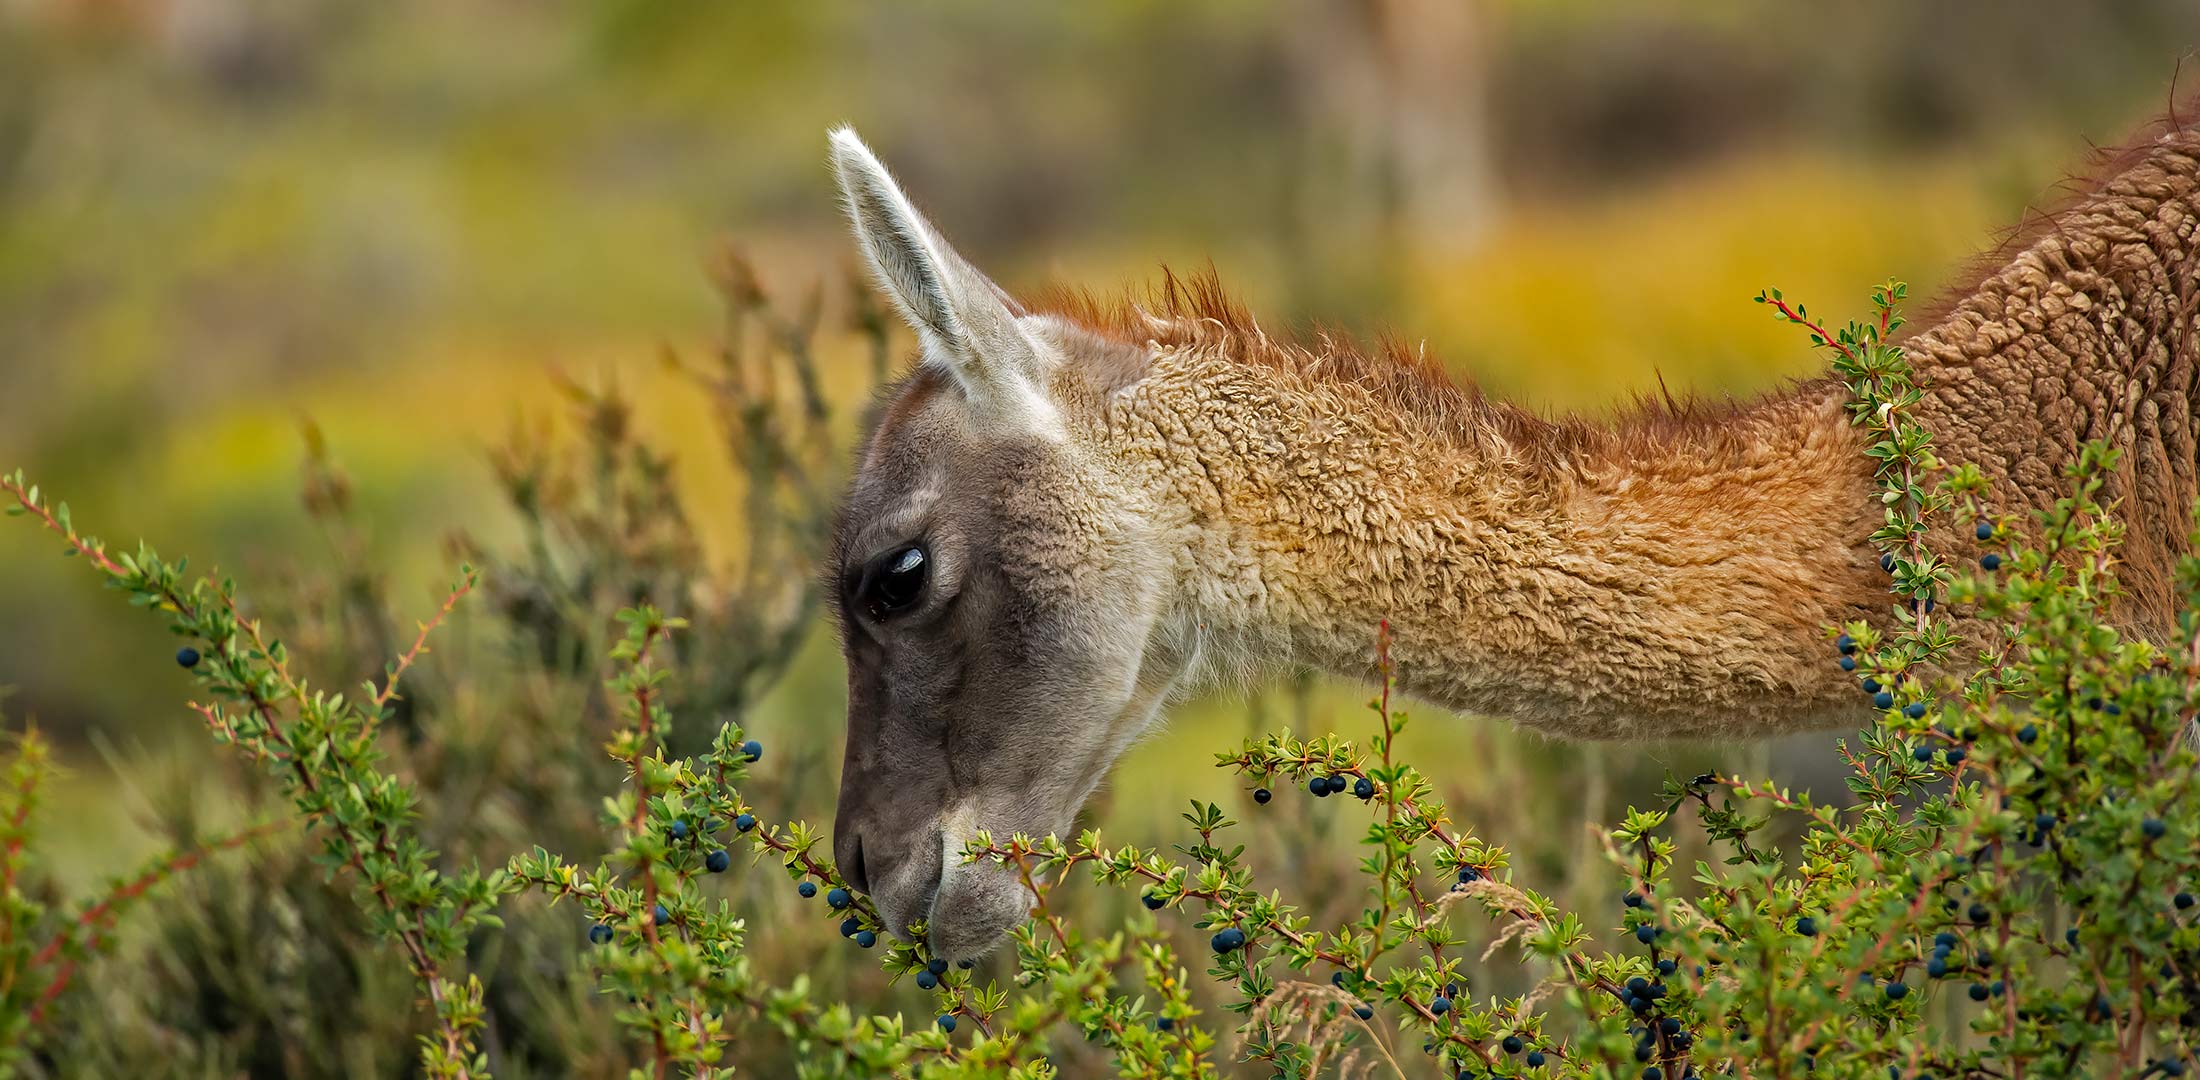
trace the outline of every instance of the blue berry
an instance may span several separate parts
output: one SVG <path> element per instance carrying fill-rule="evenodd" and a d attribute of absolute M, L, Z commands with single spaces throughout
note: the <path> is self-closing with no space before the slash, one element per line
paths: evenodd
<path fill-rule="evenodd" d="M 1461 867 L 1458 872 L 1458 881 L 1462 884 L 1470 883 L 1479 880 L 1482 876 L 1478 868 L 1472 867 Z"/>
<path fill-rule="evenodd" d="M 1364 801 L 1370 800 L 1375 793 L 1375 788 L 1373 783 L 1369 778 L 1362 777 L 1354 784 L 1353 793 L 1356 797 Z"/>
<path fill-rule="evenodd" d="M 1895 981 L 1887 984 L 1884 988 L 1885 996 L 1891 1000 L 1900 1000 L 1908 994 L 1909 988 L 1906 983 Z"/>
<path fill-rule="evenodd" d="M 1976 525 L 1975 534 L 1977 539 L 1983 541 L 1991 539 L 1994 534 L 1994 527 L 1990 522 L 1981 521 Z"/>
<path fill-rule="evenodd" d="M 1943 931 L 1936 934 L 1934 941 L 1936 948 L 1951 948 L 1960 941 L 1955 933 L 1947 931 Z"/>
<path fill-rule="evenodd" d="M 854 942 L 861 948 L 870 949 L 876 942 L 876 932 L 866 929 L 857 931 L 853 938 Z"/>
<path fill-rule="evenodd" d="M 688 837 L 690 830 L 685 821 L 674 821 L 667 832 L 671 838 L 676 841 L 684 840 Z"/>
<path fill-rule="evenodd" d="M 852 899 L 847 889 L 836 887 L 828 891 L 826 899 L 829 906 L 835 909 L 840 909 L 848 907 Z"/>
<path fill-rule="evenodd" d="M 1353 1011 L 1356 1016 L 1363 1021 L 1372 1019 L 1374 1011 L 1370 1006 L 1363 1004 L 1354 1006 Z"/>
<path fill-rule="evenodd" d="M 1165 900 L 1160 896 L 1152 892 L 1142 893 L 1141 901 L 1148 910 L 1158 910 L 1165 905 Z"/>
<path fill-rule="evenodd" d="M 1432 1013 L 1439 1016 L 1448 1012 L 1451 1006 L 1451 1001 L 1447 998 L 1439 995 L 1432 999 L 1429 1006 Z"/>
<path fill-rule="evenodd" d="M 1914 702 L 1904 708 L 1904 715 L 1911 719 L 1920 719 L 1927 713 L 1927 705 L 1923 702 Z"/>
<path fill-rule="evenodd" d="M 2066 930 L 2065 938 L 2068 945 L 2077 946 L 2079 939 L 2079 930 L 2075 927 L 2071 927 Z"/>
<path fill-rule="evenodd" d="M 1650 944 L 1656 937 L 1656 927 L 1646 924 L 1636 928 L 1635 935 L 1640 943 Z"/>
<path fill-rule="evenodd" d="M 1525 1048 L 1522 1040 L 1515 1035 L 1508 1035 L 1502 1041 L 1501 1046 L 1507 1054 L 1519 1054 Z"/>
<path fill-rule="evenodd" d="M 1839 654 L 1848 655 L 1856 651 L 1857 645 L 1853 637 L 1847 633 L 1843 633 L 1837 638 L 1835 643 Z"/>
<path fill-rule="evenodd" d="M 1967 758 L 1967 751 L 1961 747 L 1952 747 L 1945 752 L 1945 757 L 1948 764 L 1953 765 L 1962 763 Z"/>
<path fill-rule="evenodd" d="M 1164 1016 L 1155 1018 L 1154 1025 L 1156 1030 L 1164 1033 L 1172 1031 L 1175 1025 L 1174 1018 Z"/>
<path fill-rule="evenodd" d="M 1327 797 L 1330 792 L 1327 777 L 1316 777 L 1308 782 L 1308 791 L 1316 797 Z"/>
<path fill-rule="evenodd" d="M 1641 976 L 1630 977 L 1625 986 L 1625 990 L 1629 995 L 1639 997 L 1648 997 L 1649 981 Z"/>
<path fill-rule="evenodd" d="M 1884 710 L 1892 708 L 1894 703 L 1894 698 L 1891 692 L 1884 690 L 1876 692 L 1873 698 L 1873 704 L 1876 709 Z"/>
<path fill-rule="evenodd" d="M 1989 909 L 1985 905 L 1978 903 L 1974 903 L 1969 906 L 1967 913 L 1969 920 L 1975 923 L 1984 923 L 1989 921 L 1990 915 Z"/>
<path fill-rule="evenodd" d="M 1882 689 L 1882 685 L 1875 678 L 1867 677 L 1862 682 L 1862 688 L 1867 693 L 1876 693 Z"/>
<path fill-rule="evenodd" d="M 1272 797 L 1272 792 L 1267 788 L 1264 787 L 1255 789 L 1252 797 L 1257 804 L 1265 805 L 1271 801 Z"/>
<path fill-rule="evenodd" d="M 595 945 L 603 945 L 608 943 L 613 939 L 614 933 L 613 929 L 610 925 L 600 922 L 591 926 L 588 932 L 588 940 Z"/>
<path fill-rule="evenodd" d="M 2176 908 L 2180 910 L 2186 910 L 2194 906 L 2195 898 L 2189 892 L 2180 892 L 2174 895 L 2173 902 Z"/>
<path fill-rule="evenodd" d="M 1839 665 L 1841 669 L 1846 672 L 1852 672 L 1857 668 L 1857 663 L 1854 657 L 1850 656 L 1844 656 L 1839 659 Z"/>
<path fill-rule="evenodd" d="M 2057 822 L 2057 816 L 2050 812 L 2042 812 L 2035 817 L 2034 822 L 2036 828 L 2043 831 L 2053 828 Z"/>
<path fill-rule="evenodd" d="M 1632 908 L 1638 908 L 1644 905 L 1645 899 L 1640 893 L 1631 891 L 1623 895 L 1623 902 L 1624 906 Z"/>
<path fill-rule="evenodd" d="M 956 961 L 957 968 L 963 970 L 970 970 L 974 969 L 976 961 L 971 958 L 966 958 Z"/>
<path fill-rule="evenodd" d="M 2142 831 L 2148 839 L 2158 839 L 2166 835 L 2167 825 L 2161 819 L 2149 817 L 2142 822 Z"/>
<path fill-rule="evenodd" d="M 666 907 L 661 903 L 655 905 L 653 909 L 653 920 L 656 925 L 665 925 L 671 921 L 671 916 Z"/>
<path fill-rule="evenodd" d="M 840 926 L 840 932 L 843 937 L 853 937 L 861 928 L 860 922 L 854 915 L 843 920 Z"/>
<path fill-rule="evenodd" d="M 1681 1021 L 1677 1018 L 1669 1016 L 1659 1020 L 1659 1029 L 1665 1036 L 1673 1036 L 1678 1035 L 1681 1029 Z"/>
<path fill-rule="evenodd" d="M 1998 554 L 1988 553 L 1980 559 L 1981 568 L 1989 572 L 1999 570 L 2002 560 Z"/>
<path fill-rule="evenodd" d="M 2157 1068 L 2167 1077 L 2179 1077 L 2185 1073 L 2186 1067 L 2182 1060 L 2174 1057 L 2160 1059 L 2156 1064 Z"/>
<path fill-rule="evenodd" d="M 799 883 L 797 890 L 799 896 L 805 899 L 812 898 L 817 894 L 817 887 L 814 882 L 805 880 Z"/>
<path fill-rule="evenodd" d="M 1884 571 L 1891 573 L 1894 570 L 1896 561 L 1892 554 L 1883 554 L 1878 561 Z"/>
<path fill-rule="evenodd" d="M 2028 745 L 2034 743 L 2039 735 L 2036 725 L 2027 723 L 2017 733 L 2018 742 Z"/>
<path fill-rule="evenodd" d="M 1243 931 L 1233 926 L 1222 930 L 1213 935 L 1210 943 L 1213 951 L 1219 954 L 1226 954 L 1239 948 L 1245 944 L 1246 937 Z"/>
<path fill-rule="evenodd" d="M 1809 916 L 1804 916 L 1797 919 L 1795 925 L 1796 932 L 1802 936 L 1809 937 L 1816 936 L 1816 928 L 1814 919 Z"/>
<path fill-rule="evenodd" d="M 957 1023 L 956 1017 L 950 1014 L 942 1014 L 937 1017 L 937 1025 L 944 1032 L 951 1033 L 956 1029 Z"/>
<path fill-rule="evenodd" d="M 1642 1080 L 1663 1080 L 1663 1071 L 1657 1066 L 1653 1065 L 1647 1067 L 1642 1071 L 1641 1076 Z"/>
<path fill-rule="evenodd" d="M 734 817 L 734 824 L 737 831 L 746 832 L 754 828 L 757 819 L 752 815 L 747 813 L 743 813 Z"/>
<path fill-rule="evenodd" d="M 747 761 L 752 762 L 760 761 L 763 751 L 763 746 L 759 741 L 751 739 L 741 744 L 740 749 Z"/>
<path fill-rule="evenodd" d="M 1330 980 L 1333 986 L 1340 988 L 1344 988 L 1346 981 L 1346 973 L 1341 970 L 1332 973 Z"/>
<path fill-rule="evenodd" d="M 1930 762 L 1934 752 L 1929 745 L 1919 745 L 1913 749 L 1913 759 L 1919 762 Z"/>
<path fill-rule="evenodd" d="M 1541 1067 L 1545 1062 L 1545 1056 L 1541 1051 L 1537 1050 L 1528 1052 L 1524 1060 L 1529 1067 Z"/>
<path fill-rule="evenodd" d="M 1970 999 L 1976 1002 L 1985 1002 L 1990 996 L 1988 988 L 1983 984 L 1974 982 L 1969 987 L 1967 993 Z"/>
<path fill-rule="evenodd" d="M 936 976 L 943 975 L 948 967 L 948 963 L 944 958 L 934 957 L 928 961 L 925 969 Z"/>
<path fill-rule="evenodd" d="M 723 873 L 730 865 L 730 854 L 726 851 L 722 849 L 710 852 L 705 858 L 705 866 L 709 873 Z"/>
<path fill-rule="evenodd" d="M 1677 964 L 1672 958 L 1666 958 L 1658 961 L 1656 967 L 1661 975 L 1669 976 L 1674 974 L 1677 970 Z"/>
<path fill-rule="evenodd" d="M 1926 971 L 1929 977 L 1936 978 L 1944 977 L 1948 970 L 1946 959 L 1936 955 L 1926 966 Z"/>
<path fill-rule="evenodd" d="M 176 664 L 187 669 L 194 668 L 200 661 L 202 655 L 194 648 L 187 646 L 178 649 L 175 655 Z"/>
<path fill-rule="evenodd" d="M 928 970 L 921 970 L 916 973 L 915 982 L 920 989 L 927 990 L 934 989 L 938 984 L 938 977 Z"/>

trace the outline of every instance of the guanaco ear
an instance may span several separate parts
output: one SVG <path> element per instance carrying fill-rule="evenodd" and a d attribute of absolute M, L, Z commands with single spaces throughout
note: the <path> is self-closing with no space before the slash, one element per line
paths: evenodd
<path fill-rule="evenodd" d="M 1052 415 L 1041 390 L 1040 351 L 1017 323 L 1018 312 L 1005 292 L 965 261 L 918 212 L 884 166 L 849 127 L 840 127 L 829 133 L 833 163 L 857 243 L 879 283 L 920 335 L 926 360 L 951 369 L 975 406 L 1026 413 L 1034 409 Z"/>

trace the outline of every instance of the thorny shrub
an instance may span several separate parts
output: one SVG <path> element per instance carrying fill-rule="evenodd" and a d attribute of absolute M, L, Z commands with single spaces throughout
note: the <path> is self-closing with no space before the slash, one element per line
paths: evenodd
<path fill-rule="evenodd" d="M 210 732 L 272 776 L 319 839 L 322 864 L 349 881 L 372 927 L 405 958 L 431 1016 L 419 1062 L 433 1076 L 486 1074 L 484 994 L 469 947 L 513 914 L 566 907 L 595 993 L 610 1001 L 637 1075 L 720 1075 L 779 1045 L 806 1076 L 1051 1076 L 1082 1041 L 1126 1077 L 1205 1076 L 1248 1067 L 1283 1077 L 1381 1074 L 1480 1077 L 2025 1077 L 2182 1075 L 2200 1000 L 2200 819 L 2188 798 L 2196 766 L 2188 733 L 2200 703 L 2200 559 L 2179 568 L 2187 609 L 2168 641 L 2151 644 L 2109 628 L 2120 526 L 2098 498 L 2113 452 L 2086 447 L 2055 509 L 2026 524 L 1985 516 L 1980 472 L 1940 462 L 1910 412 L 1920 396 L 1893 335 L 1903 286 L 1874 290 L 1874 318 L 1830 332 L 1773 290 L 1758 298 L 1830 353 L 1876 467 L 1886 524 L 1874 534 L 1895 602 L 1886 623 L 1828 627 L 1826 662 L 1852 672 L 1878 721 L 1839 752 L 1850 776 L 1841 801 L 1717 772 L 1670 780 L 1658 805 L 1630 810 L 1604 841 L 1628 887 L 1599 910 L 1569 912 L 1523 877 L 1511 853 L 1455 821 L 1429 777 L 1393 756 L 1406 717 L 1392 706 L 1386 648 L 1373 739 L 1256 737 L 1216 761 L 1243 779 L 1252 815 L 1285 798 L 1331 798 L 1365 815 L 1359 916 L 1322 925 L 1255 872 L 1263 860 L 1222 807 L 1194 802 L 1185 841 L 1168 851 L 1106 846 L 1100 837 L 976 836 L 964 856 L 1019 865 L 1038 900 L 1006 963 L 952 965 L 886 933 L 874 910 L 839 878 L 811 825 L 779 821 L 751 777 L 769 774 L 771 756 L 739 724 L 745 692 L 682 697 L 675 655 L 691 619 L 640 602 L 621 610 L 607 645 L 582 592 L 645 595 L 684 576 L 557 570 L 538 531 L 531 563 L 488 564 L 510 626 L 552 665 L 609 664 L 603 697 L 618 719 L 604 750 L 624 781 L 600 806 L 609 850 L 597 859 L 540 847 L 475 870 L 429 850 L 418 788 L 388 765 L 401 682 L 436 627 L 483 579 L 470 567 L 414 643 L 355 694 L 314 689 L 228 580 L 195 579 L 148 548 L 113 554 L 17 474 L 0 488 L 111 585 L 170 623 L 203 690 L 194 707 Z M 99 945 L 118 905 L 101 901 L 58 920 L 24 895 L 16 872 L 42 744 L 24 737 L 9 781 L 0 977 L 10 1046 L 37 1042 L 38 1003 L 66 993 L 70 965 Z M 913 1020 L 819 997 L 806 975 L 767 974 L 746 955 L 757 931 L 714 879 L 738 869 L 799 897 L 884 971 L 929 993 L 935 1012 Z M 822 507 L 818 474 L 755 454 L 756 521 Z M 656 505 L 603 493 L 589 527 L 638 537 L 675 510 L 660 460 L 632 461 L 666 493 Z M 1073 878 L 1133 892 L 1143 905 L 1116 925 L 1083 925 L 1063 912 Z M 1517 996 L 1482 992 L 1465 923 L 1534 980 Z M 737 684 L 780 670 L 794 630 L 778 620 L 750 635 Z M 1977 569 L 1956 566 L 1927 545 L 1935 523 L 1974 530 L 1993 550 Z M 535 459 L 507 455 L 499 470 L 523 515 L 552 487 Z M 760 430 L 783 411 L 757 393 L 722 390 L 731 430 Z M 710 714 L 716 730 L 674 753 L 678 705 Z M 1679 866 L 1678 830 L 1706 834 L 1720 857 Z M 821 431 L 826 406 L 806 374 L 796 412 Z M 578 544 L 678 561 L 681 527 L 670 546 Z M 193 856 L 182 856 L 114 893 L 132 899 Z M 1185 923 L 1204 936 L 1204 955 L 1178 955 Z M 1961 610 L 1985 632 L 1966 635 L 1948 616 Z M 796 321 L 779 332 L 780 348 L 806 339 Z"/>

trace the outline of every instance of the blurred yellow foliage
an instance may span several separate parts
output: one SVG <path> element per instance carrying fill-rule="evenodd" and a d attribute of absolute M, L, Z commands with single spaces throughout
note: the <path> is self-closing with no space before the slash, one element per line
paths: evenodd
<path fill-rule="evenodd" d="M 1747 299 L 1769 283 L 1806 298 L 1832 316 L 1861 307 L 1864 288 L 1891 275 L 1929 284 L 1944 279 L 1965 253 L 1987 244 L 1997 223 L 1974 178 L 1953 161 L 1897 170 L 1792 153 L 1726 165 L 1679 182 L 1582 205 L 1533 205 L 1507 219 L 1485 247 L 1455 261 L 1426 264 L 1407 280 L 1413 329 L 1456 350 L 1453 367 L 1468 367 L 1487 389 L 1558 409 L 1596 409 L 1668 386 L 1675 392 L 1747 393 L 1791 377 L 1817 375 L 1822 365 L 1784 327 L 1761 317 Z"/>

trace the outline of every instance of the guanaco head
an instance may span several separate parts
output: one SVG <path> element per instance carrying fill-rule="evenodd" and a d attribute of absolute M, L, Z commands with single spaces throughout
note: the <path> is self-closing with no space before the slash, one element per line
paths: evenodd
<path fill-rule="evenodd" d="M 1029 313 L 948 246 L 852 130 L 831 136 L 832 157 L 860 253 L 921 341 L 921 362 L 892 392 L 865 443 L 833 538 L 830 567 L 849 679 L 847 740 L 835 830 L 835 856 L 850 881 L 870 894 L 895 934 L 922 920 L 935 953 L 957 958 L 982 951 L 1025 916 L 1032 900 L 1014 867 L 965 860 L 966 844 L 982 829 L 1003 843 L 1014 834 L 1066 834 L 1079 808 L 1116 758 L 1145 728 L 1189 660 L 1168 623 L 1169 562 L 1154 517 L 1104 446 L 1088 386 L 1079 366 L 1136 362 L 1062 319 Z"/>

